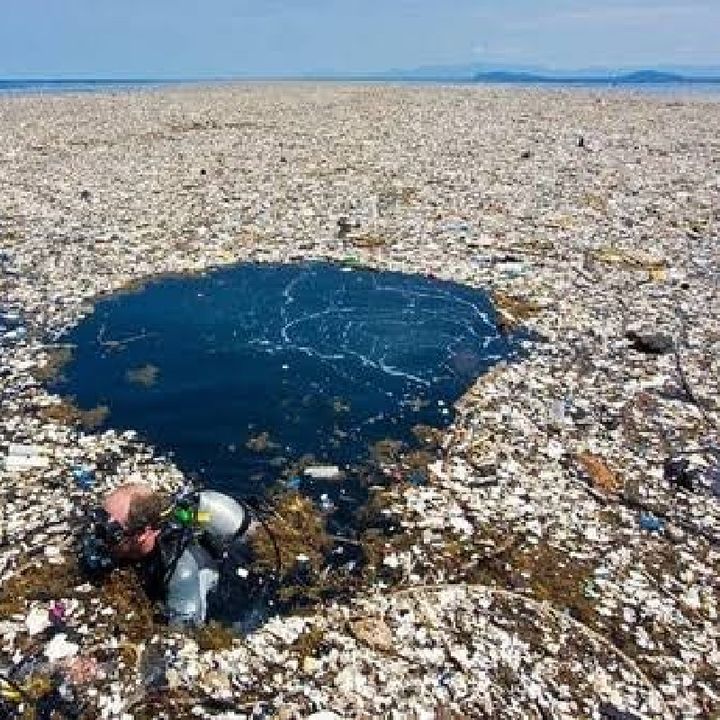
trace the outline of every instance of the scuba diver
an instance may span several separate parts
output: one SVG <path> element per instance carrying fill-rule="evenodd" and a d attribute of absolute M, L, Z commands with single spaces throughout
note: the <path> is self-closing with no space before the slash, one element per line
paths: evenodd
<path fill-rule="evenodd" d="M 237 575 L 248 577 L 248 572 L 238 567 L 248 556 L 249 550 L 245 541 L 256 531 L 257 525 L 248 506 L 220 492 L 185 489 L 170 498 L 141 483 L 128 483 L 107 494 L 102 507 L 94 510 L 80 543 L 80 563 L 89 577 L 99 577 L 121 562 L 138 562 L 149 597 L 163 602 L 166 619 L 172 624 L 199 626 L 206 622 L 208 613 L 208 596 L 216 589 L 227 565 L 232 563 Z"/>
<path fill-rule="evenodd" d="M 271 531 L 261 515 L 243 502 L 218 492 L 184 488 L 172 496 L 157 492 L 144 483 L 127 483 L 110 492 L 100 507 L 82 509 L 85 520 L 81 527 L 77 545 L 80 567 L 89 579 L 97 581 L 122 563 L 136 563 L 150 599 L 162 601 L 165 619 L 171 624 L 195 627 L 207 622 L 211 598 L 232 591 L 234 602 L 225 604 L 235 618 L 246 604 L 256 601 L 258 588 L 266 594 L 274 590 L 268 573 L 255 575 L 251 570 L 252 554 L 247 540 L 262 526 L 275 547 L 278 572 L 280 568 L 279 550 Z M 49 664 L 46 679 L 50 686 L 40 694 L 28 683 L 36 660 L 29 656 L 16 666 L 7 668 L 0 664 L 0 719 L 21 718 L 80 720 L 85 717 L 85 702 L 76 691 L 77 680 L 68 681 L 69 668 Z"/>

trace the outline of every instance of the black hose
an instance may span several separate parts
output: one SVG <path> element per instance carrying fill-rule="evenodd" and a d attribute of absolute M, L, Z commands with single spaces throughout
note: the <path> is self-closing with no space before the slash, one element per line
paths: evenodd
<path fill-rule="evenodd" d="M 263 528 L 269 537 L 274 549 L 276 564 L 275 571 L 279 580 L 282 570 L 282 562 L 280 550 L 275 536 L 259 510 L 251 506 L 246 500 L 238 498 L 234 498 L 241 506 L 245 512 L 248 521 L 243 523 L 236 533 L 232 537 L 227 546 L 229 546 L 246 533 L 250 525 L 250 518 L 257 520 Z"/>

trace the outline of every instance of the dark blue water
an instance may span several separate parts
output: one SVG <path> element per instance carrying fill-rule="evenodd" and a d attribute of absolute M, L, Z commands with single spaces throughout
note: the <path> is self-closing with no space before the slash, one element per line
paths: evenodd
<path fill-rule="evenodd" d="M 174 453 L 176 462 L 186 471 L 200 473 L 212 487 L 252 494 L 273 483 L 290 464 L 309 453 L 319 462 L 344 466 L 365 462 L 370 444 L 388 438 L 413 443 L 413 425 L 447 426 L 452 417 L 452 404 L 478 375 L 509 353 L 508 341 L 498 334 L 491 305 L 485 293 L 463 286 L 417 276 L 345 268 L 326 264 L 278 265 L 244 265 L 218 270 L 200 277 L 163 279 L 136 293 L 120 295 L 97 303 L 95 312 L 62 340 L 78 346 L 56 391 L 75 397 L 80 407 L 110 406 L 109 427 L 134 430 L 161 450 Z"/>
<path fill-rule="evenodd" d="M 56 80 L 50 79 L 6 80 L 0 79 L 0 94 L 57 93 L 86 93 L 125 90 L 138 90 L 177 84 L 172 81 L 144 80 L 80 79 Z"/>
<path fill-rule="evenodd" d="M 484 85 L 506 87 L 591 90 L 630 92 L 657 95 L 687 95 L 717 98 L 720 94 L 720 83 L 695 81 L 650 83 L 635 83 L 591 82 L 587 81 L 527 83 L 520 82 L 504 83 L 485 82 L 481 83 L 461 79 L 425 80 L 383 80 L 375 78 L 333 78 L 330 82 L 389 85 L 429 86 L 442 85 L 473 86 Z M 83 93 L 142 90 L 177 85 L 212 85 L 228 83 L 233 80 L 188 80 L 76 79 L 56 80 L 50 79 L 8 80 L 0 79 L 0 94 L 34 94 Z M 281 79 L 240 79 L 235 82 L 273 82 Z M 324 82 L 321 78 L 315 82 Z M 291 82 L 293 78 L 284 79 Z"/>

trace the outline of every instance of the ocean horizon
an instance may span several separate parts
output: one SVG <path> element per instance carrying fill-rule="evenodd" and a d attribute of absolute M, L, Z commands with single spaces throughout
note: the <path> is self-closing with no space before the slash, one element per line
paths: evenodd
<path fill-rule="evenodd" d="M 479 81 L 465 78 L 451 79 L 419 79 L 356 77 L 309 77 L 305 77 L 229 78 L 185 79 L 105 79 L 101 78 L 81 79 L 0 79 L 0 95 L 24 95 L 80 93 L 96 93 L 112 91 L 129 91 L 192 86 L 214 86 L 227 84 L 298 83 L 360 84 L 418 86 L 477 86 L 535 88 L 555 90 L 589 90 L 664 95 L 707 96 L 720 97 L 720 83 L 706 82 L 671 81 L 652 83 L 619 83 L 611 81 L 584 80 L 558 81 Z"/>

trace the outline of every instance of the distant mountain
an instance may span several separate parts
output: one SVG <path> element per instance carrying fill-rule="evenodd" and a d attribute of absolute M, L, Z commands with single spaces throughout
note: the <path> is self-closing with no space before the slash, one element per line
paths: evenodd
<path fill-rule="evenodd" d="M 472 79 L 477 82 L 500 83 L 525 83 L 544 82 L 553 81 L 548 76 L 525 72 L 503 71 L 494 71 L 490 72 L 485 72 L 477 73 Z"/>
<path fill-rule="evenodd" d="M 543 68 L 536 66 L 513 66 L 513 67 L 489 65 L 485 63 L 472 63 L 470 64 L 438 65 L 431 65 L 414 68 L 398 68 L 382 71 L 376 71 L 363 74 L 363 76 L 381 80 L 389 80 L 451 82 L 464 82 L 473 81 L 474 77 L 483 72 L 508 71 L 534 73 L 542 74 Z"/>
<path fill-rule="evenodd" d="M 646 83 L 667 83 L 684 82 L 692 79 L 677 73 L 666 72 L 653 70 L 645 70 L 631 73 L 625 74 L 617 78 L 616 82 L 639 84 Z"/>
<path fill-rule="evenodd" d="M 622 74 L 612 73 L 591 75 L 561 74 L 540 74 L 524 72 L 504 71 L 482 72 L 475 75 L 473 79 L 475 82 L 490 83 L 519 83 L 523 84 L 534 83 L 571 84 L 603 84 L 626 85 L 679 83 L 720 83 L 720 76 L 708 77 L 693 76 L 657 70 L 642 70 Z"/>
<path fill-rule="evenodd" d="M 423 66 L 415 68 L 357 73 L 312 73 L 315 78 L 319 75 L 372 80 L 402 81 L 465 82 L 471 81 L 505 83 L 531 83 L 535 82 L 564 83 L 614 83 L 618 82 L 632 84 L 686 82 L 716 82 L 720 75 L 720 66 L 695 67 L 689 66 L 659 65 L 651 69 L 601 67 L 560 70 L 534 65 L 506 65 L 475 62 L 464 64 Z"/>

